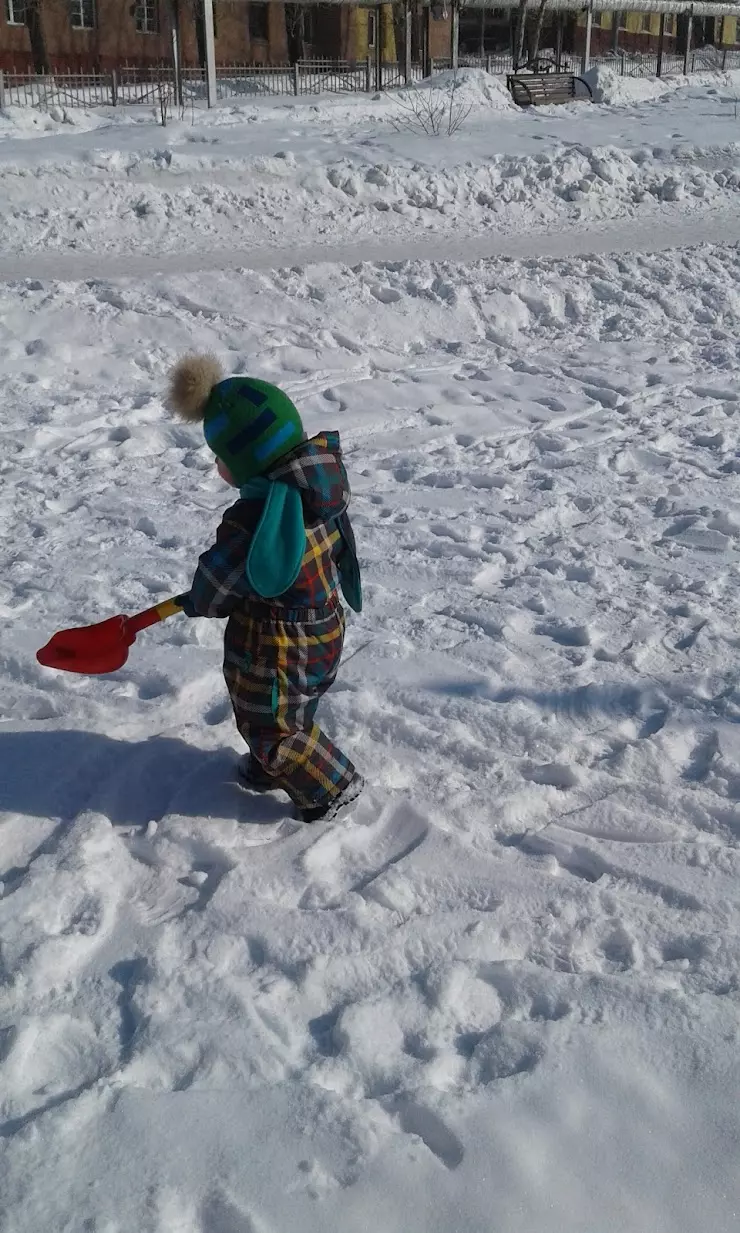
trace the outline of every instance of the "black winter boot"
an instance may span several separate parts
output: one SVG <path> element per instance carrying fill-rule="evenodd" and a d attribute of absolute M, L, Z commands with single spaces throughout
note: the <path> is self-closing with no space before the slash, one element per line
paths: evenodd
<path fill-rule="evenodd" d="M 330 821 L 336 819 L 360 794 L 364 786 L 364 778 L 356 771 L 351 781 L 339 794 L 331 798 L 324 804 L 314 807 L 298 810 L 296 815 L 305 823 L 312 823 L 322 820 Z"/>
<path fill-rule="evenodd" d="M 261 793 L 280 790 L 280 783 L 265 771 L 257 760 L 247 754 L 240 759 L 237 765 L 237 780 L 240 786 L 250 791 Z"/>

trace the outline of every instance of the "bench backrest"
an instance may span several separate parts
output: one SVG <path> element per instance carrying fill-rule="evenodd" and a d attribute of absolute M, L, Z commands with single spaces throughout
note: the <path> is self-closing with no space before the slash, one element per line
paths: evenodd
<path fill-rule="evenodd" d="M 577 83 L 581 81 L 588 95 L 593 96 L 587 82 L 569 73 L 534 74 L 511 75 L 507 76 L 507 85 L 515 102 L 522 106 L 566 102 L 578 96 Z"/>

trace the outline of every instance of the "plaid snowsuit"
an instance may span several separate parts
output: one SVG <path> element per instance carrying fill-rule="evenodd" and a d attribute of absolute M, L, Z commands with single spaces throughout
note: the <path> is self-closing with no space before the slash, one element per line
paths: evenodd
<path fill-rule="evenodd" d="M 300 490 L 306 531 L 306 549 L 298 576 L 289 591 L 267 602 L 250 591 L 246 571 L 247 553 L 262 512 L 263 501 L 257 498 L 240 499 L 225 513 L 214 545 L 202 555 L 183 610 L 190 616 L 229 617 L 225 633 L 224 673 L 238 728 L 257 762 L 300 808 L 318 807 L 344 790 L 354 775 L 354 765 L 314 722 L 318 703 L 336 677 L 343 645 L 344 615 L 338 594 L 343 553 L 354 555 L 354 539 L 346 512 L 350 494 L 338 433 L 327 432 L 305 442 L 278 462 L 267 478 L 286 482 Z"/>

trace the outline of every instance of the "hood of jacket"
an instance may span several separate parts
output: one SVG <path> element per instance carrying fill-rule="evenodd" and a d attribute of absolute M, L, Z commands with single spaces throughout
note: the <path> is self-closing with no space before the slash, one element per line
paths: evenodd
<path fill-rule="evenodd" d="M 349 482 L 341 455 L 340 437 L 338 432 L 329 430 L 303 442 L 295 449 L 281 458 L 265 477 L 269 480 L 282 481 L 300 492 L 306 522 L 309 526 L 330 521 L 339 517 L 346 511 L 350 498 Z"/>

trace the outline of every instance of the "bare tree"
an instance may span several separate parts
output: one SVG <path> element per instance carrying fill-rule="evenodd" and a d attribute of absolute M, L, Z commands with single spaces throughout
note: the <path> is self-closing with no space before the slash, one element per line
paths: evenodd
<path fill-rule="evenodd" d="M 203 12 L 203 6 L 201 0 L 192 0 L 192 17 L 194 26 L 196 41 L 198 63 L 201 68 L 205 68 L 206 64 L 206 51 L 205 26 Z"/>
<path fill-rule="evenodd" d="M 406 38 L 405 5 L 404 0 L 394 0 L 392 7 L 392 23 L 396 53 L 396 60 L 401 64 L 405 63 L 406 51 Z"/>
<path fill-rule="evenodd" d="M 284 7 L 289 62 L 293 64 L 307 58 L 306 35 L 306 6 L 298 3 L 284 4 Z"/>
<path fill-rule="evenodd" d="M 51 67 L 47 49 L 43 18 L 43 0 L 27 0 L 25 8 L 25 23 L 28 29 L 35 72 L 39 74 L 47 74 L 51 72 Z"/>
<path fill-rule="evenodd" d="M 520 0 L 518 9 L 513 60 L 514 70 L 516 71 L 523 66 L 527 18 L 527 4 L 528 0 Z"/>
<path fill-rule="evenodd" d="M 547 0 L 540 0 L 537 12 L 534 32 L 530 48 L 529 59 L 533 66 L 536 65 L 538 56 L 546 8 L 547 4 Z"/>
<path fill-rule="evenodd" d="M 157 84 L 157 95 L 159 110 L 160 120 L 162 127 L 167 127 L 170 109 L 173 98 L 171 87 L 168 81 L 160 79 Z"/>

